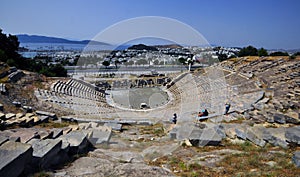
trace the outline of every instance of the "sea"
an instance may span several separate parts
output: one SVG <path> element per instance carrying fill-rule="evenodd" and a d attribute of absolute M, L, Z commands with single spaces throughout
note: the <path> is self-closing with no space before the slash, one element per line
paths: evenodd
<path fill-rule="evenodd" d="M 109 50 L 120 49 L 120 46 L 109 45 L 89 44 L 79 44 L 61 43 L 20 43 L 20 47 L 23 47 L 29 50 L 28 51 L 20 52 L 19 53 L 24 57 L 29 58 L 33 58 L 39 53 L 44 52 L 48 52 L 67 51 L 75 52 L 90 51 L 98 51 Z"/>

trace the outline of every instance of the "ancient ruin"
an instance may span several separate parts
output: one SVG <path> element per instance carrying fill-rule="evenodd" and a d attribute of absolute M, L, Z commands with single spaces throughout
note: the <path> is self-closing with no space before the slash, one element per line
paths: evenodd
<path fill-rule="evenodd" d="M 208 67 L 200 68 L 192 72 L 186 71 L 158 76 L 121 75 L 113 78 L 98 78 L 86 77 L 80 80 L 78 76 L 71 78 L 43 78 L 36 74 L 17 70 L 13 68 L 0 74 L 1 78 L 8 77 L 7 82 L 0 84 L 1 97 L 0 114 L 0 155 L 1 159 L 0 174 L 15 176 L 32 174 L 43 170 L 51 172 L 54 176 L 80 176 L 89 175 L 110 176 L 119 176 L 130 174 L 134 176 L 166 176 L 183 175 L 185 171 L 172 168 L 172 162 L 167 162 L 174 155 L 181 158 L 182 162 L 189 164 L 196 164 L 209 169 L 214 169 L 214 174 L 219 175 L 224 172 L 218 163 L 228 155 L 244 153 L 242 151 L 229 148 L 234 144 L 240 144 L 251 143 L 251 147 L 263 148 L 271 147 L 280 154 L 282 150 L 293 149 L 290 161 L 299 167 L 300 163 L 299 147 L 300 143 L 299 111 L 300 85 L 300 60 L 281 57 L 244 57 L 231 59 Z M 198 112 L 206 108 L 210 114 L 204 119 L 197 120 Z M 177 113 L 178 119 L 176 125 L 171 122 L 172 114 Z M 225 105 L 228 101 L 231 106 L 228 114 L 224 114 Z M 221 147 L 208 152 L 200 152 L 207 147 Z M 141 110 L 140 103 L 146 103 L 147 108 Z M 270 166 L 276 162 L 269 160 L 265 165 Z M 190 146 L 196 149 L 183 149 Z M 72 163 L 64 167 L 64 163 Z M 227 148 L 226 143 L 231 143 Z"/>

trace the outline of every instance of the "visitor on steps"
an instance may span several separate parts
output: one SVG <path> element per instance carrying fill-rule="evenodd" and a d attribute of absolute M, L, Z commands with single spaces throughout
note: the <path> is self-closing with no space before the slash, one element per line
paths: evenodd
<path fill-rule="evenodd" d="M 225 106 L 225 111 L 224 115 L 227 115 L 229 111 L 231 105 L 228 103 L 226 103 Z"/>
<path fill-rule="evenodd" d="M 177 116 L 175 112 L 173 115 L 172 121 L 175 125 L 177 122 Z"/>
<path fill-rule="evenodd" d="M 208 112 L 207 109 L 203 109 L 202 111 L 198 113 L 198 117 L 208 116 Z"/>

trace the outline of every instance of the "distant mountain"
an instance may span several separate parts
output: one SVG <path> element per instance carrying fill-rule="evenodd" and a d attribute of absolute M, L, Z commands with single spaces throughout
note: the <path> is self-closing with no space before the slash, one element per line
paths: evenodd
<path fill-rule="evenodd" d="M 177 44 L 167 44 L 165 45 L 155 45 L 152 47 L 161 48 L 173 48 L 171 49 L 183 48 L 181 45 Z"/>
<path fill-rule="evenodd" d="M 144 45 L 145 44 L 137 44 L 139 45 L 134 45 L 128 48 L 128 49 L 141 50 L 155 51 L 159 51 L 158 50 L 156 47 Z"/>
<path fill-rule="evenodd" d="M 20 43 L 57 43 L 74 44 L 85 44 L 102 45 L 110 45 L 110 44 L 102 42 L 95 41 L 89 40 L 76 41 L 64 39 L 63 38 L 51 37 L 35 35 L 19 34 L 21 35 L 15 35 L 17 36 Z"/>

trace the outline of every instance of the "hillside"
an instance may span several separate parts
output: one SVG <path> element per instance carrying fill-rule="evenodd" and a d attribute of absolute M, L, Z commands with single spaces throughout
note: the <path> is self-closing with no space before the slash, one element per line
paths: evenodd
<path fill-rule="evenodd" d="M 144 45 L 145 44 L 137 44 L 139 45 L 134 45 L 128 48 L 128 49 L 141 50 L 154 51 L 158 51 L 158 49 L 156 47 Z"/>
<path fill-rule="evenodd" d="M 20 77 L 11 73 L 21 73 L 15 68 L 11 68 L 4 64 L 0 65 L 1 85 L 0 106 L 2 103 L 2 119 L 0 123 L 0 137 L 6 137 L 0 149 L 10 156 L 1 156 L 4 162 L 9 161 L 9 157 L 16 154 L 12 149 L 13 145 L 33 148 L 33 154 L 22 149 L 28 156 L 27 160 L 33 166 L 40 166 L 35 170 L 45 170 L 40 172 L 29 168 L 23 160 L 16 155 L 14 160 L 19 161 L 18 167 L 25 167 L 24 173 L 22 168 L 10 168 L 10 170 L 19 169 L 21 176 L 26 176 L 26 172 L 30 174 L 37 172 L 34 176 L 45 174 L 55 176 L 82 176 L 87 175 L 122 176 L 126 175 L 131 176 L 300 176 L 300 106 L 299 102 L 300 94 L 300 57 L 293 59 L 286 57 L 251 57 L 233 58 L 206 68 L 188 72 L 169 74 L 164 79 L 158 78 L 150 78 L 166 82 L 164 89 L 171 95 L 170 100 L 167 104 L 155 108 L 142 110 L 136 109 L 121 109 L 121 106 L 107 99 L 106 94 L 111 94 L 110 88 L 117 90 L 123 89 L 130 85 L 128 92 L 135 92 L 139 87 L 138 83 L 150 83 L 145 87 L 154 87 L 149 78 L 142 78 L 132 74 L 128 77 L 109 78 L 98 76 L 98 84 L 92 85 L 90 81 L 95 77 L 84 75 L 83 80 L 72 78 L 49 78 L 33 73 L 24 71 Z M 210 116 L 201 118 L 197 117 L 199 109 L 207 109 Z M 169 120 L 175 111 L 178 116 L 178 121 L 175 125 Z M 231 106 L 228 113 L 224 114 L 224 104 L 229 102 Z M 41 157 L 37 159 L 34 155 L 39 153 L 45 149 L 50 153 L 43 153 Z M 153 94 L 151 99 L 159 99 L 161 95 Z M 108 90 L 102 85 L 109 85 Z M 63 144 L 70 144 L 67 148 Z M 22 143 L 14 142 L 16 139 Z M 129 98 L 134 98 L 132 93 Z M 58 162 L 57 157 L 62 158 Z"/>
<path fill-rule="evenodd" d="M 102 45 L 110 45 L 110 44 L 102 42 L 95 41 L 89 40 L 76 41 L 72 40 L 62 39 L 64 38 L 51 37 L 35 35 L 19 34 L 21 35 L 15 35 L 17 36 L 20 43 L 57 43 L 74 44 L 85 44 Z"/>

